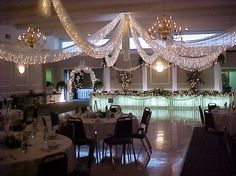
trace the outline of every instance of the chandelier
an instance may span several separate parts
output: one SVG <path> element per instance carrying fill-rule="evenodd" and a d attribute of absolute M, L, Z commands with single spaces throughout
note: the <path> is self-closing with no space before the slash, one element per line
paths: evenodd
<path fill-rule="evenodd" d="M 37 28 L 32 25 L 30 25 L 26 31 L 27 32 L 24 32 L 20 35 L 18 37 L 18 43 L 19 43 L 26 47 L 35 48 L 40 48 L 44 45 L 46 40 L 46 36 L 42 33 L 41 33 L 39 28 Z"/>
<path fill-rule="evenodd" d="M 177 28 L 176 22 L 173 20 L 171 16 L 166 16 L 165 7 L 165 0 L 163 2 L 163 4 L 164 14 L 162 19 L 159 19 L 157 16 L 156 20 L 148 30 L 148 33 L 151 39 L 153 40 L 160 39 L 165 40 L 169 38 L 174 39 L 172 38 L 177 38 L 182 35 L 183 30 L 182 31 L 182 27 Z M 183 29 L 185 30 L 187 30 L 187 28 Z"/>

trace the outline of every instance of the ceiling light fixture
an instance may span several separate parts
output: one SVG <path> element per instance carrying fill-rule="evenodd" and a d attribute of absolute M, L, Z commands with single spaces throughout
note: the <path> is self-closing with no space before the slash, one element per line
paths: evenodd
<path fill-rule="evenodd" d="M 176 23 L 172 18 L 171 16 L 166 16 L 165 1 L 166 0 L 163 0 L 163 8 L 164 14 L 162 19 L 160 19 L 157 17 L 155 22 L 153 24 L 148 30 L 148 33 L 151 39 L 154 40 L 158 39 L 167 40 L 168 38 L 175 39 L 180 37 L 184 31 L 188 30 L 188 28 L 182 29 L 182 27 L 177 27 Z"/>
<path fill-rule="evenodd" d="M 19 42 L 22 46 L 26 47 L 35 48 L 40 48 L 44 45 L 46 40 L 46 36 L 41 32 L 40 33 L 40 29 L 35 27 L 36 26 L 30 25 L 26 31 L 27 32 L 24 32 L 20 35 L 18 37 L 18 44 Z"/>

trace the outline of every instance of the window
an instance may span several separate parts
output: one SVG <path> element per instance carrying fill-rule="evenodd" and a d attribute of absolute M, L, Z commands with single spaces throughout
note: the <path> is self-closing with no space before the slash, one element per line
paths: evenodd
<path fill-rule="evenodd" d="M 46 83 L 48 81 L 49 82 L 53 82 L 53 74 L 52 69 L 47 68 L 46 71 Z"/>
<path fill-rule="evenodd" d="M 209 33 L 207 34 L 186 34 L 182 35 L 182 40 L 185 41 L 190 41 L 202 39 L 216 35 L 215 33 Z M 72 41 L 62 41 L 61 43 L 61 47 L 64 48 L 74 45 L 74 42 Z M 138 38 L 142 47 L 142 48 L 146 49 L 148 49 L 151 47 L 143 40 L 144 39 L 140 37 Z M 109 39 L 103 39 L 101 40 L 94 45 L 99 46 L 100 46 L 105 44 Z M 133 38 L 130 38 L 130 49 L 136 49 L 136 48 Z M 179 37 L 174 40 L 176 41 L 181 41 L 181 38 Z"/>

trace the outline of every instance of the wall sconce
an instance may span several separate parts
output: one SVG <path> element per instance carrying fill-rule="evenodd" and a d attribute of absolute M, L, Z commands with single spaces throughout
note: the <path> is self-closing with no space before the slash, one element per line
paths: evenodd
<path fill-rule="evenodd" d="M 26 68 L 25 69 L 25 65 L 21 64 L 19 65 L 18 66 L 18 70 L 20 74 L 23 74 L 24 73 Z"/>
<path fill-rule="evenodd" d="M 164 64 L 161 62 L 157 62 L 155 66 L 156 71 L 158 72 L 162 72 L 165 68 Z"/>

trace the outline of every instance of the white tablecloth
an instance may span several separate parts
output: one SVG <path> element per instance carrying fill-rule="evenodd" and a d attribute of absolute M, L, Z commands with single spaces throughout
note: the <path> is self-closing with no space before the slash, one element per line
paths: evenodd
<path fill-rule="evenodd" d="M 83 117 L 81 118 L 83 122 L 86 135 L 89 138 L 94 138 L 94 131 L 97 131 L 97 138 L 99 139 L 103 139 L 105 138 L 113 135 L 115 131 L 116 122 L 118 117 L 110 118 L 87 118 Z M 136 132 L 138 128 L 138 121 L 136 117 L 133 117 L 133 132 Z M 81 117 L 81 115 L 77 114 L 76 114 L 71 117 Z"/>
<path fill-rule="evenodd" d="M 217 129 L 219 129 L 223 130 L 224 127 L 227 127 L 228 132 L 229 130 L 230 135 L 232 135 L 236 134 L 236 111 L 231 111 L 233 110 L 229 111 L 228 109 L 224 110 L 226 109 L 214 109 L 212 112 L 215 123 Z"/>
<path fill-rule="evenodd" d="M 41 160 L 45 156 L 59 152 L 64 152 L 67 154 L 68 160 L 68 171 L 71 172 L 76 168 L 76 165 L 74 152 L 74 148 L 70 139 L 62 135 L 58 135 L 54 140 L 50 140 L 47 145 L 43 141 L 43 134 L 41 133 L 37 133 L 36 137 L 34 138 L 29 137 L 29 144 L 32 146 L 28 146 L 28 150 L 26 153 L 22 153 L 22 152 L 21 148 L 11 149 L 8 148 L 2 145 L 0 147 L 0 153 L 1 155 L 5 155 L 5 158 L 1 159 L 0 162 L 0 175 L 3 176 L 33 176 L 37 175 L 37 170 Z M 52 142 L 55 144 L 60 144 L 57 148 L 48 150 L 47 146 L 48 144 L 52 144 Z M 2 132 L 0 136 L 3 137 L 4 133 Z M 46 148 L 46 151 L 41 149 Z M 15 159 L 11 158 L 12 155 Z"/>

